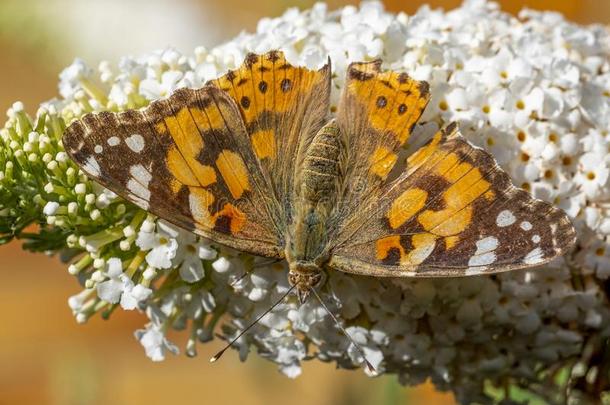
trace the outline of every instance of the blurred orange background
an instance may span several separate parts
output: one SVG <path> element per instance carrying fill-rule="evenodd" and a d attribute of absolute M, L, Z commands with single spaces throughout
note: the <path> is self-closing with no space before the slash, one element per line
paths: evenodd
<path fill-rule="evenodd" d="M 222 346 L 219 341 L 200 346 L 198 358 L 190 359 L 183 355 L 168 358 L 164 363 L 151 363 L 132 333 L 146 322 L 145 316 L 136 312 L 116 311 L 109 322 L 96 318 L 85 325 L 76 325 L 67 305 L 67 298 L 80 290 L 78 283 L 56 259 L 22 252 L 17 242 L 0 248 L 1 296 L 0 317 L 0 404 L 155 404 L 159 403 L 270 404 L 393 404 L 401 403 L 435 405 L 456 403 L 451 394 L 435 392 L 430 384 L 408 389 L 401 388 L 393 377 L 368 378 L 360 371 L 336 371 L 332 365 L 316 362 L 304 364 L 303 376 L 291 381 L 277 372 L 276 367 L 252 354 L 247 363 L 240 363 L 233 351 L 217 364 L 211 366 L 206 359 Z M 28 111 L 34 112 L 41 101 L 57 96 L 57 74 L 78 55 L 94 67 L 101 59 L 115 63 L 121 55 L 139 54 L 170 45 L 188 54 L 197 45 L 213 46 L 229 39 L 242 30 L 253 31 L 259 18 L 279 15 L 288 6 L 309 7 L 315 2 L 307 0 L 221 0 L 131 0 L 80 1 L 76 0 L 1 0 L 0 5 L 0 89 L 0 110 L 4 111 L 16 100 L 24 101 Z M 560 11 L 576 22 L 609 24 L 610 20 L 610 2 L 594 0 L 507 0 L 499 2 L 505 10 L 516 14 L 523 6 Z M 388 10 L 412 13 L 426 1 L 387 0 Z M 432 7 L 454 8 L 461 0 L 429 0 Z M 330 8 L 359 2 L 330 0 Z M 173 333 L 175 343 L 184 344 L 184 335 Z"/>

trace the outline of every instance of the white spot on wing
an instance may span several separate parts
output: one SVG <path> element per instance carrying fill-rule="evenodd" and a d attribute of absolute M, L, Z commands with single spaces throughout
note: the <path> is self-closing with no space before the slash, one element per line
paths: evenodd
<path fill-rule="evenodd" d="M 532 224 L 528 221 L 522 221 L 520 225 L 521 229 L 525 230 L 523 231 L 528 231 L 532 229 Z"/>
<path fill-rule="evenodd" d="M 491 264 L 495 262 L 497 258 L 494 252 L 498 245 L 498 239 L 492 236 L 488 236 L 476 242 L 477 249 L 475 253 L 469 260 L 468 265 L 471 266 L 483 266 Z"/>
<path fill-rule="evenodd" d="M 516 220 L 516 219 L 513 213 L 509 210 L 502 210 L 498 215 L 496 219 L 496 222 L 497 226 L 502 227 L 506 227 L 512 225 Z"/>
<path fill-rule="evenodd" d="M 120 143 L 120 138 L 117 137 L 117 136 L 113 136 L 107 139 L 108 146 L 114 146 L 112 147 L 119 145 Z"/>
<path fill-rule="evenodd" d="M 531 239 L 533 243 L 537 243 L 536 244 L 540 242 L 541 241 L 541 237 L 540 236 L 536 234 L 537 235 L 533 235 Z"/>
<path fill-rule="evenodd" d="M 134 202 L 136 205 L 145 210 L 148 210 L 149 208 L 149 202 L 135 195 L 130 193 L 129 196 L 132 202 Z"/>
<path fill-rule="evenodd" d="M 495 250 L 498 246 L 498 240 L 497 238 L 492 236 L 488 236 L 488 237 L 482 239 L 476 242 L 477 250 L 478 251 L 474 254 L 477 254 L 483 253 Z"/>
<path fill-rule="evenodd" d="M 136 179 L 147 187 L 152 177 L 151 173 L 142 165 L 141 164 L 137 164 L 130 167 L 130 173 L 133 178 Z"/>
<path fill-rule="evenodd" d="M 417 249 L 412 252 L 411 257 L 411 261 L 416 264 L 420 264 L 421 263 L 431 254 L 434 249 L 436 245 L 436 242 L 432 242 L 421 249 Z"/>
<path fill-rule="evenodd" d="M 192 215 L 195 220 L 200 223 L 205 223 L 209 220 L 210 214 L 206 207 L 202 206 L 201 202 L 197 197 L 192 194 L 189 194 L 189 208 Z"/>
<path fill-rule="evenodd" d="M 480 255 L 476 255 L 471 257 L 468 263 L 469 266 L 480 266 L 487 265 L 491 264 L 496 261 L 496 256 L 494 252 L 488 252 Z"/>
<path fill-rule="evenodd" d="M 127 188 L 136 196 L 148 202 L 151 194 L 149 189 L 134 179 L 130 178 L 127 184 Z"/>
<path fill-rule="evenodd" d="M 125 142 L 129 148 L 133 151 L 137 153 L 140 153 L 144 148 L 145 144 L 143 136 L 139 134 L 134 134 L 129 137 L 125 139 Z"/>
<path fill-rule="evenodd" d="M 86 159 L 86 160 L 83 166 L 84 167 L 86 172 L 94 176 L 100 176 L 101 173 L 99 164 L 95 158 L 95 157 L 91 156 Z"/>
<path fill-rule="evenodd" d="M 130 167 L 129 171 L 132 177 L 128 180 L 127 187 L 132 194 L 140 199 L 148 205 L 150 199 L 151 193 L 148 186 L 152 178 L 151 174 L 142 164 L 137 164 Z"/>
<path fill-rule="evenodd" d="M 530 265 L 537 264 L 543 262 L 544 258 L 544 254 L 540 247 L 537 247 L 531 251 L 524 257 L 523 262 Z"/>
<path fill-rule="evenodd" d="M 103 147 L 100 145 L 96 145 L 94 148 L 94 152 L 98 154 L 102 153 L 103 151 Z"/>

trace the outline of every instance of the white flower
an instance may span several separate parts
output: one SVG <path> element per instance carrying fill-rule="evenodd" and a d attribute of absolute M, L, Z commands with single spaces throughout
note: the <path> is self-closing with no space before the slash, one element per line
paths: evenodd
<path fill-rule="evenodd" d="M 140 284 L 134 286 L 130 279 L 125 284 L 121 298 L 120 304 L 123 309 L 128 310 L 132 310 L 136 308 L 140 302 L 144 302 L 152 293 L 152 290 Z"/>
<path fill-rule="evenodd" d="M 160 82 L 156 79 L 153 78 L 149 79 L 145 79 L 140 82 L 140 87 L 139 92 L 150 100 L 153 100 L 169 96 L 172 92 L 178 88 L 178 84 L 183 77 L 183 73 L 179 71 L 167 71 L 162 73 Z"/>
<path fill-rule="evenodd" d="M 135 285 L 133 281 L 122 271 L 122 265 L 120 259 L 116 258 L 110 258 L 107 262 L 107 268 L 106 272 L 107 280 L 97 284 L 97 293 L 100 298 L 105 301 L 114 304 L 120 302 L 121 307 L 126 310 L 132 310 L 136 308 L 140 302 L 144 301 L 152 294 L 152 290 L 139 284 Z"/>
<path fill-rule="evenodd" d="M 56 202 L 52 201 L 48 202 L 47 202 L 43 209 L 43 213 L 48 216 L 55 215 L 60 205 Z"/>
<path fill-rule="evenodd" d="M 89 68 L 85 62 L 81 59 L 77 58 L 74 62 L 60 73 L 59 91 L 63 98 L 69 99 L 73 98 L 75 93 L 81 88 L 81 80 L 90 77 L 93 73 L 93 69 Z"/>
<path fill-rule="evenodd" d="M 192 283 L 199 281 L 204 277 L 204 269 L 202 260 L 212 260 L 216 258 L 217 254 L 216 250 L 192 234 L 184 231 L 180 231 L 179 236 L 179 246 L 173 261 L 178 267 L 181 278 L 185 281 Z"/>
<path fill-rule="evenodd" d="M 97 285 L 97 293 L 100 298 L 110 303 L 118 303 L 123 292 L 124 284 L 120 277 L 123 275 L 121 260 L 117 258 L 112 258 L 107 261 L 106 277 L 108 277 L 107 281 L 102 282 Z"/>
<path fill-rule="evenodd" d="M 167 350 L 174 354 L 179 354 L 179 349 L 167 339 L 164 334 L 159 328 L 152 324 L 149 324 L 146 329 L 136 330 L 135 336 L 144 348 L 147 356 L 153 361 L 157 362 L 165 360 L 165 351 Z"/>
<path fill-rule="evenodd" d="M 163 269 L 167 269 L 171 267 L 172 261 L 176 255 L 178 247 L 178 243 L 175 238 L 179 235 L 179 230 L 163 221 L 157 221 L 157 231 L 149 231 L 145 229 L 141 229 L 136 240 L 136 245 L 144 251 L 148 251 L 146 257 L 146 261 L 153 267 Z"/>
<path fill-rule="evenodd" d="M 607 183 L 610 172 L 606 162 L 605 152 L 598 151 L 596 152 L 589 152 L 582 155 L 579 161 L 579 171 L 575 178 L 575 182 L 579 185 L 581 189 L 588 198 L 594 198 L 598 197 Z"/>

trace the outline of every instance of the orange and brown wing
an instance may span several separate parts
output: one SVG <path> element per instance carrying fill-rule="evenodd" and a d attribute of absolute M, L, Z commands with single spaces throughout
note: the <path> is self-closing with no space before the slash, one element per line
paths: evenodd
<path fill-rule="evenodd" d="M 330 63 L 319 70 L 310 70 L 306 68 L 293 66 L 287 62 L 283 53 L 279 51 L 272 51 L 263 55 L 248 54 L 242 66 L 209 83 L 226 92 L 236 103 L 243 118 L 255 158 L 259 161 L 263 175 L 273 186 L 273 191 L 283 207 L 287 206 L 292 199 L 293 189 L 297 170 L 313 137 L 323 125 L 329 112 L 330 76 Z M 289 220 L 283 211 L 283 222 L 286 226 Z"/>
<path fill-rule="evenodd" d="M 372 196 L 376 196 L 378 189 L 386 180 L 398 160 L 399 151 L 409 140 L 414 128 L 429 100 L 429 87 L 426 82 L 414 80 L 406 74 L 393 71 L 381 71 L 381 60 L 370 62 L 353 63 L 348 67 L 346 82 L 337 112 L 337 123 L 347 144 L 347 172 L 342 201 L 354 208 Z M 343 212 L 352 211 L 346 207 Z"/>
<path fill-rule="evenodd" d="M 280 233 L 276 227 L 277 202 L 271 196 L 270 187 L 261 171 L 240 113 L 233 99 L 217 88 L 210 86 L 198 90 L 182 89 L 175 92 L 170 98 L 153 102 L 144 110 L 113 113 L 88 114 L 68 127 L 63 137 L 63 144 L 68 154 L 93 179 L 142 208 L 174 224 L 225 245 L 255 254 L 272 257 L 283 257 L 283 250 Z"/>
<path fill-rule="evenodd" d="M 355 227 L 347 227 L 340 236 L 329 265 L 343 271 L 374 276 L 400 276 L 423 277 L 457 276 L 497 272 L 543 264 L 566 252 L 575 242 L 575 230 L 565 213 L 549 204 L 531 197 L 528 193 L 513 186 L 508 175 L 498 166 L 491 155 L 467 142 L 458 132 L 457 125 L 453 124 L 435 135 L 431 141 L 408 158 L 406 170 L 396 179 L 383 186 L 376 200 L 369 205 L 361 207 L 360 216 L 365 219 Z"/>

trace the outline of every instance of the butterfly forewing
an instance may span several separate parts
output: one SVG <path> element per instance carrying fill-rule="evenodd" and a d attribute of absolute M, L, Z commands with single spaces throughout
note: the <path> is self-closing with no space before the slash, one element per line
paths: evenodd
<path fill-rule="evenodd" d="M 281 236 L 275 225 L 276 221 L 270 212 L 277 209 L 277 203 L 267 191 L 269 187 L 254 157 L 246 129 L 234 101 L 223 91 L 210 86 L 198 90 L 180 89 L 168 99 L 156 101 L 142 111 L 130 111 L 118 114 L 106 112 L 87 115 L 66 129 L 63 139 L 65 149 L 90 177 L 142 208 L 181 227 L 231 247 L 259 255 L 282 257 Z"/>
<path fill-rule="evenodd" d="M 408 158 L 406 170 L 397 179 L 382 186 L 376 202 L 362 209 L 360 213 L 362 220 L 356 227 L 344 229 L 343 244 L 335 248 L 329 265 L 343 271 L 378 276 L 419 276 L 423 277 L 456 276 L 497 272 L 543 264 L 564 253 L 574 242 L 575 232 L 565 213 L 549 204 L 533 198 L 526 192 L 513 186 L 508 176 L 496 163 L 490 154 L 473 146 L 458 133 L 456 124 L 452 124 L 435 135 L 431 141 Z"/>
<path fill-rule="evenodd" d="M 264 177 L 268 179 L 272 186 L 270 190 L 282 204 L 280 215 L 283 227 L 287 227 L 290 220 L 290 207 L 294 194 L 294 187 L 298 182 L 297 173 L 312 138 L 325 123 L 329 109 L 330 79 L 330 63 L 319 70 L 312 70 L 302 67 L 295 67 L 288 63 L 283 53 L 279 51 L 272 51 L 263 55 L 249 54 L 242 65 L 237 69 L 229 72 L 210 84 L 224 90 L 237 104 L 246 126 L 255 160 L 259 161 Z"/>
<path fill-rule="evenodd" d="M 341 198 L 343 205 L 348 205 L 354 208 L 360 204 L 367 204 L 367 200 L 379 198 L 378 189 L 385 181 L 397 162 L 400 149 L 410 138 L 414 128 L 429 100 L 429 88 L 428 83 L 414 80 L 405 73 L 381 70 L 381 60 L 363 63 L 353 63 L 348 67 L 346 81 L 337 112 L 337 123 L 344 137 L 347 150 L 346 178 Z M 341 212 L 350 211 L 344 207 Z"/>

